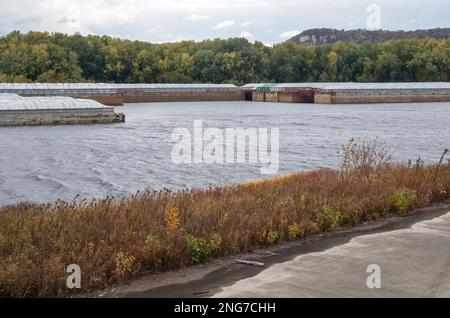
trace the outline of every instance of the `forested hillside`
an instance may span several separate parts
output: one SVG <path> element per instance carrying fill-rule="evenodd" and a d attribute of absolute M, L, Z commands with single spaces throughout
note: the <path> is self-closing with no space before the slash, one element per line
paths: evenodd
<path fill-rule="evenodd" d="M 39 33 L 33 32 L 26 34 L 15 32 L 0 38 L 0 82 L 75 82 L 90 81 L 94 82 L 173 83 L 231 83 L 240 84 L 252 82 L 361 81 L 365 82 L 408 81 L 450 81 L 450 40 L 425 39 L 421 40 L 398 40 L 375 44 L 355 44 L 351 42 L 340 42 L 326 46 L 300 46 L 292 42 L 283 43 L 270 48 L 258 42 L 253 44 L 242 38 L 220 39 L 197 42 L 189 41 L 167 44 L 154 44 L 143 42 L 124 40 L 108 37 Z"/>
<path fill-rule="evenodd" d="M 306 30 L 290 39 L 292 41 L 300 45 L 328 45 L 336 43 L 338 41 L 349 41 L 360 44 L 365 43 L 381 43 L 386 41 L 395 40 L 418 39 L 425 39 L 430 38 L 450 40 L 450 28 L 439 28 L 420 30 L 409 31 L 371 30 L 360 29 L 356 30 L 342 30 L 326 28 L 316 28 L 312 29 Z"/>

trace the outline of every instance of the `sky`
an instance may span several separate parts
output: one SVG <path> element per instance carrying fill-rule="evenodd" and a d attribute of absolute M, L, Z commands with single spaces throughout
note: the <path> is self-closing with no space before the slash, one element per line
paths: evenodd
<path fill-rule="evenodd" d="M 450 0 L 380 0 L 376 1 L 352 0 L 327 1 L 319 0 L 150 0 L 0 0 L 0 34 L 4 35 L 16 29 L 22 32 L 37 31 L 107 35 L 135 40 L 140 40 L 157 43 L 236 37 L 245 37 L 252 42 L 257 40 L 269 45 L 282 42 L 306 29 L 325 27 L 342 29 L 375 28 L 394 30 L 410 30 L 440 27 L 450 27 Z M 377 14 L 377 23 L 373 24 L 373 14 Z"/>

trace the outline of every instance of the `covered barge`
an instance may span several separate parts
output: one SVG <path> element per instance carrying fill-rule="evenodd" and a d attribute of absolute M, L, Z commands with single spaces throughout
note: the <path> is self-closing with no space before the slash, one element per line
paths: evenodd
<path fill-rule="evenodd" d="M 93 100 L 77 99 L 69 97 L 24 97 L 14 94 L 5 94 L 0 93 L 0 126 L 40 125 L 69 124 L 83 124 L 110 123 L 125 122 L 125 115 L 115 112 L 113 107 L 105 106 Z"/>
<path fill-rule="evenodd" d="M 252 86 L 243 86 L 246 92 L 252 91 L 252 101 L 267 102 L 302 103 L 331 104 L 354 104 L 377 103 L 404 103 L 427 102 L 450 102 L 450 83 L 446 82 L 428 82 L 426 83 L 296 83 L 274 84 L 252 84 Z"/>
<path fill-rule="evenodd" d="M 315 91 L 314 98 L 314 102 L 318 104 L 352 104 L 375 103 L 404 103 L 427 102 L 450 102 L 450 83 L 442 82 L 440 83 L 337 83 L 326 85 Z"/>
<path fill-rule="evenodd" d="M 0 83 L 0 93 L 16 94 L 25 97 L 39 97 L 62 96 L 83 99 L 94 100 L 107 106 L 117 106 L 126 103 L 169 102 L 210 101 L 241 101 L 245 100 L 263 102 L 304 103 L 331 104 L 388 103 L 423 102 L 450 102 L 450 82 L 430 82 L 428 83 L 286 83 L 282 84 L 268 83 L 252 83 L 240 87 L 230 84 L 111 84 L 97 83 L 49 84 L 43 83 L 21 84 Z"/>
<path fill-rule="evenodd" d="M 63 96 L 81 99 L 90 99 L 109 106 L 119 106 L 125 103 L 164 102 L 205 101 L 233 101 L 244 100 L 244 93 L 239 87 L 229 84 L 116 84 L 94 83 L 69 83 L 65 84 L 59 83 L 33 83 L 29 84 L 13 83 L 0 83 L 0 93 L 10 93 L 19 95 L 25 97 L 50 96 Z"/>

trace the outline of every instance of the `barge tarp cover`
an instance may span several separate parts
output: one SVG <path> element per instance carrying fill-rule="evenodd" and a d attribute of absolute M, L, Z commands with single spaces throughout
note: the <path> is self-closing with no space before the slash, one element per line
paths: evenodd
<path fill-rule="evenodd" d="M 96 101 L 76 99 L 68 97 L 24 97 L 14 94 L 4 94 L 0 93 L 0 111 L 13 110 L 45 110 L 68 109 L 98 109 L 113 108 L 111 107 L 106 107 Z"/>
<path fill-rule="evenodd" d="M 233 84 L 117 84 L 95 83 L 69 83 L 65 84 L 61 83 L 0 83 L 0 93 L 6 93 L 20 91 L 78 91 L 93 92 L 104 91 L 117 92 L 123 90 L 131 90 L 129 89 L 157 92 L 172 92 L 207 91 L 237 91 L 241 89 Z"/>
<path fill-rule="evenodd" d="M 277 90 L 281 90 L 287 88 L 311 88 L 325 90 L 394 90 L 409 90 L 432 89 L 450 89 L 450 82 L 417 82 L 381 83 L 360 83 L 348 82 L 346 83 L 286 83 L 277 85 L 272 89 Z"/>

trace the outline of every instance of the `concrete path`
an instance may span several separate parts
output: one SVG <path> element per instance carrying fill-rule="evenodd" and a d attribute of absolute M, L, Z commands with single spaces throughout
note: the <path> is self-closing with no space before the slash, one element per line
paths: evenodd
<path fill-rule="evenodd" d="M 444 215 L 431 220 L 416 223 L 411 228 L 380 233 L 365 235 L 353 238 L 347 243 L 319 252 L 301 255 L 292 260 L 271 266 L 254 277 L 243 279 L 215 294 L 215 297 L 369 297 L 450 297 L 450 212 Z M 375 272 L 367 273 L 367 267 L 372 264 L 379 265 L 381 288 L 369 289 L 367 285 L 367 278 Z"/>

